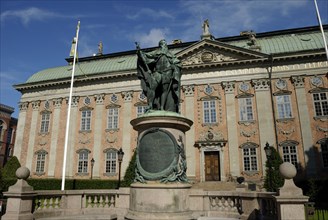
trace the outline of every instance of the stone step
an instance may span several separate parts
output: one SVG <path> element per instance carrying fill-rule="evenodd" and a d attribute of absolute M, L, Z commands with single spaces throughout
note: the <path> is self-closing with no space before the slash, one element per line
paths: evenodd
<path fill-rule="evenodd" d="M 195 183 L 192 185 L 192 189 L 202 189 L 206 191 L 233 191 L 236 189 L 236 185 L 238 184 L 231 182 L 227 182 L 213 181 L 209 181 L 207 182 L 203 182 Z"/>

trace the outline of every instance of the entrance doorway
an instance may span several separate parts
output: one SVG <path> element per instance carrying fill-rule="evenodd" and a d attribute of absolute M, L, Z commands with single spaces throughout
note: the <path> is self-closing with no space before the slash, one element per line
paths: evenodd
<path fill-rule="evenodd" d="M 220 162 L 219 151 L 206 151 L 204 152 L 205 158 L 205 181 L 220 181 Z"/>

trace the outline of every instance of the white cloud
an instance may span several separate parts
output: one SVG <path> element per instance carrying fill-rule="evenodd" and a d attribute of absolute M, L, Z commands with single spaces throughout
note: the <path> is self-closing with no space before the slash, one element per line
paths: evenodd
<path fill-rule="evenodd" d="M 205 19 L 209 19 L 211 33 L 216 37 L 238 34 L 238 32 L 247 29 L 251 29 L 255 30 L 266 23 L 274 23 L 277 16 L 278 17 L 288 17 L 293 12 L 297 11 L 299 8 L 304 7 L 309 4 L 306 0 L 288 1 L 279 1 L 275 0 L 267 1 L 254 1 L 236 0 L 232 1 L 225 0 L 227 1 L 185 1 L 181 2 L 181 7 L 185 9 L 184 13 L 189 13 L 190 15 L 184 20 L 186 28 L 184 37 L 188 38 L 188 35 L 192 33 L 201 33 L 201 24 Z"/>
<path fill-rule="evenodd" d="M 158 10 L 158 11 L 148 8 L 143 8 L 136 13 L 132 15 L 127 15 L 127 18 L 134 20 L 144 16 L 153 18 L 154 19 L 166 18 L 170 19 L 174 19 L 174 17 L 170 14 L 162 10 Z"/>
<path fill-rule="evenodd" d="M 143 34 L 136 34 L 132 37 L 134 41 L 138 41 L 139 42 L 141 47 L 143 48 L 147 47 L 151 47 L 158 46 L 158 44 L 159 40 L 164 39 L 166 38 L 170 31 L 168 29 L 164 29 L 154 28 L 149 31 L 149 33 Z"/>
<path fill-rule="evenodd" d="M 61 15 L 48 11 L 40 9 L 35 7 L 30 7 L 32 8 L 29 8 L 21 10 L 9 10 L 2 13 L 1 14 L 1 21 L 3 22 L 8 19 L 12 18 L 16 18 L 20 19 L 23 24 L 26 25 L 33 20 L 36 20 L 41 21 L 41 20 L 53 17 L 60 17 Z"/>
<path fill-rule="evenodd" d="M 34 21 L 43 21 L 47 19 L 56 18 L 77 18 L 86 17 L 86 15 L 66 15 L 45 10 L 35 7 L 31 7 L 26 9 L 18 10 L 8 10 L 1 13 L 0 17 L 1 23 L 3 23 L 7 20 L 12 19 L 20 19 L 23 25 L 26 26 L 31 22 Z"/>

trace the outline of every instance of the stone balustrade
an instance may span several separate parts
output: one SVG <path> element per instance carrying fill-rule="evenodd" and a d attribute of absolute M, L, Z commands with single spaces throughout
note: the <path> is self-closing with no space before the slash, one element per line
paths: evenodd
<path fill-rule="evenodd" d="M 36 191 L 26 182 L 29 172 L 27 168 L 19 168 L 16 173 L 18 180 L 16 184 L 10 187 L 4 194 L 8 199 L 6 213 L 1 219 L 6 220 L 22 219 L 26 220 L 39 219 L 45 220 L 52 219 L 111 219 L 124 220 L 134 204 L 130 204 L 133 193 L 131 188 L 122 188 L 114 190 L 71 190 L 61 191 L 57 190 L 49 191 Z M 208 191 L 201 189 L 185 188 L 184 204 L 187 211 L 191 214 L 189 219 L 199 219 L 197 220 L 213 219 L 217 217 L 229 219 L 264 219 L 268 220 L 283 219 L 291 219 L 305 220 L 304 205 L 309 198 L 303 195 L 301 190 L 294 185 L 292 178 L 296 175 L 296 168 L 292 164 L 284 163 L 280 166 L 280 172 L 285 179 L 285 183 L 278 193 L 259 192 L 242 190 L 228 191 Z M 165 199 L 158 195 L 158 200 Z M 177 195 L 173 198 L 178 201 Z M 163 197 L 164 191 L 161 191 Z M 144 204 L 137 204 L 141 206 Z M 159 213 L 152 213 L 156 215 Z"/>

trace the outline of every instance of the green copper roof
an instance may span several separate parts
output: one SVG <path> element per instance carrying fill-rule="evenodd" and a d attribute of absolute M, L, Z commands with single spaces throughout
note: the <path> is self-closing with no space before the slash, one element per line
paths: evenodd
<path fill-rule="evenodd" d="M 278 33 L 270 34 L 263 33 L 258 35 L 256 39 L 256 44 L 261 47 L 260 52 L 266 54 L 278 54 L 323 49 L 324 47 L 321 33 L 318 28 L 314 30 L 308 31 L 304 27 L 304 31 L 292 31 L 280 34 Z M 104 58 L 96 59 L 90 59 L 86 61 L 80 62 L 76 65 L 75 76 L 89 76 L 101 74 L 116 73 L 121 71 L 136 70 L 137 57 L 135 53 L 127 54 L 129 53 L 118 53 L 117 56 L 108 56 Z M 42 70 L 32 75 L 25 83 L 31 84 L 39 82 L 63 79 L 71 77 L 72 65 L 68 65 Z M 247 38 L 237 36 L 230 39 L 222 39 L 225 44 L 229 44 L 234 46 L 248 49 L 249 47 Z M 181 47 L 178 46 L 171 50 L 175 54 L 190 45 L 184 43 Z"/>
<path fill-rule="evenodd" d="M 321 33 L 319 32 L 313 33 L 295 34 L 283 35 L 279 36 L 259 38 L 257 40 L 257 45 L 261 46 L 261 52 L 267 54 L 274 54 L 304 51 L 307 50 L 312 50 L 324 48 L 324 45 Z M 230 44 L 238 47 L 249 48 L 244 39 L 240 41 L 230 42 Z"/>

